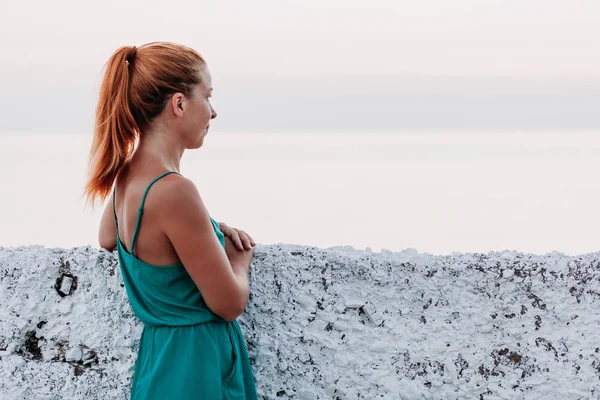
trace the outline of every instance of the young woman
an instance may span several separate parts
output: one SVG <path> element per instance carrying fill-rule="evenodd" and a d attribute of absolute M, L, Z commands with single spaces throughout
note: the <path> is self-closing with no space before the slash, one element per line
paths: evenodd
<path fill-rule="evenodd" d="M 99 231 L 99 246 L 112 251 L 116 249 L 125 286 L 132 309 L 143 325 L 131 388 L 131 399 L 257 399 L 255 384 L 243 334 L 236 319 L 245 309 L 249 296 L 248 272 L 255 243 L 246 232 L 216 221 L 210 216 L 194 183 L 180 174 L 180 161 L 185 149 L 200 149 L 211 122 L 217 115 L 210 103 L 211 76 L 203 58 L 193 49 L 173 43 L 155 42 L 138 47 L 121 47 L 109 58 L 101 87 L 90 159 L 89 179 L 85 191 L 89 203 L 112 196 L 103 214 Z"/>

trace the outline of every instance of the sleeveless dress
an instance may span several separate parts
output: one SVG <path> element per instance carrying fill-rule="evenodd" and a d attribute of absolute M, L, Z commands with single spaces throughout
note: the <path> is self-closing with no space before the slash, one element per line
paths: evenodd
<path fill-rule="evenodd" d="M 197 287 L 181 263 L 163 266 L 153 265 L 142 261 L 135 256 L 135 244 L 143 211 L 143 206 L 148 190 L 158 179 L 176 171 L 169 171 L 155 178 L 148 186 L 143 194 L 129 253 L 120 241 L 116 209 L 114 213 L 117 230 L 117 253 L 124 283 L 130 304 L 135 315 L 143 324 L 132 380 L 130 400 L 159 400 L 172 399 L 176 400 L 257 399 L 254 378 L 243 334 L 237 321 L 229 322 L 214 313 L 209 309 Z M 221 245 L 225 247 L 224 236 L 215 220 L 211 218 L 212 225 Z M 113 208 L 116 188 L 116 183 L 113 192 Z"/>

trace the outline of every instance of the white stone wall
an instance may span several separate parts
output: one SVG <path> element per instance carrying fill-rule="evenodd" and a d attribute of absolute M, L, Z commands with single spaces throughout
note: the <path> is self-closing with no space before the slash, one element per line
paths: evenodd
<path fill-rule="evenodd" d="M 251 297 L 245 314 L 238 319 L 245 335 L 260 398 L 274 399 L 600 399 L 600 253 L 572 257 L 553 252 L 543 256 L 512 252 L 434 256 L 410 250 L 396 253 L 361 251 L 346 247 L 323 249 L 290 245 L 257 246 L 250 276 Z M 141 327 L 130 310 L 115 253 L 88 247 L 61 249 L 33 246 L 0 249 L 0 399 L 127 399 Z"/>

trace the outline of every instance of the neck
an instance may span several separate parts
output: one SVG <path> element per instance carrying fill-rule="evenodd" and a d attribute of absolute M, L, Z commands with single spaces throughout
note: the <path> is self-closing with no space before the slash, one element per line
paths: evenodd
<path fill-rule="evenodd" d="M 178 141 L 173 136 L 173 132 L 167 129 L 162 129 L 158 128 L 143 132 L 140 136 L 139 143 L 131 159 L 136 159 L 136 163 L 141 163 L 145 168 L 152 169 L 157 168 L 180 172 L 180 161 L 183 155 L 185 149 L 179 145 Z"/>

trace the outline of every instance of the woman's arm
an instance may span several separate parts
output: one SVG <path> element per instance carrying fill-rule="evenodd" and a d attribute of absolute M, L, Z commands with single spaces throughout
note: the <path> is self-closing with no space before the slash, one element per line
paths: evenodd
<path fill-rule="evenodd" d="M 110 198 L 101 218 L 99 230 L 99 234 L 98 238 L 100 247 L 110 251 L 113 251 L 116 247 L 117 244 L 116 229 L 113 207 L 112 194 Z"/>

